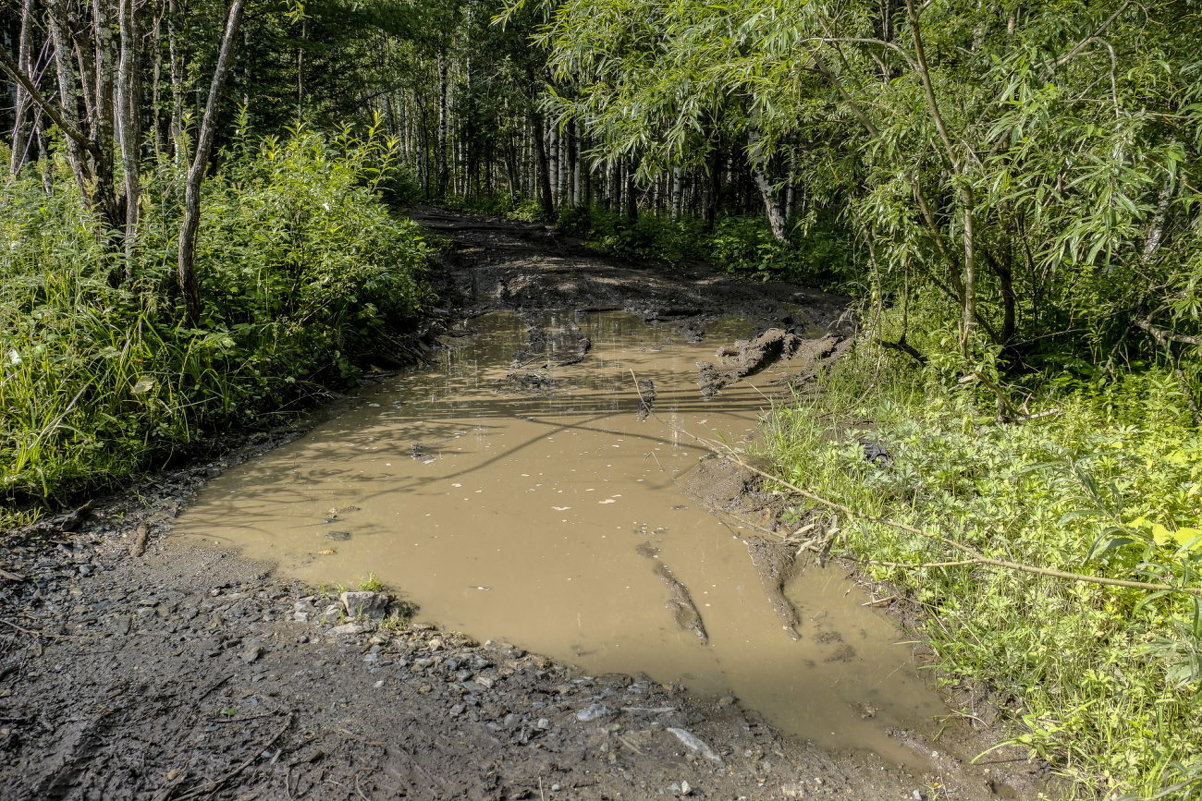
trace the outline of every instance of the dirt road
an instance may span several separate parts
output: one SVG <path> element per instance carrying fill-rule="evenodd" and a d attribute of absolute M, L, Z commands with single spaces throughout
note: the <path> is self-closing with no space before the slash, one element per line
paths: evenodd
<path fill-rule="evenodd" d="M 638 676 L 592 676 L 502 643 L 482 643 L 430 627 L 348 619 L 336 596 L 272 574 L 271 565 L 248 562 L 231 553 L 182 543 L 169 537 L 174 517 L 205 483 L 229 467 L 301 434 L 307 422 L 285 431 L 253 436 L 218 460 L 151 477 L 130 493 L 100 501 L 84 513 L 5 535 L 0 551 L 0 798 L 7 799 L 582 799 L 684 797 L 723 799 L 839 798 L 854 799 L 952 799 L 1034 798 L 1041 772 L 1012 753 L 1000 750 L 972 769 L 934 743 L 913 743 L 932 769 L 919 775 L 864 754 L 832 754 L 785 737 L 730 698 L 699 698 Z M 437 316 L 448 321 L 496 310 L 621 309 L 674 324 L 700 340 L 712 320 L 734 311 L 765 328 L 771 326 L 826 343 L 807 355 L 812 364 L 833 354 L 846 330 L 843 298 L 791 285 L 738 280 L 700 268 L 664 270 L 638 267 L 588 255 L 542 228 L 420 209 L 416 214 L 432 230 L 453 240 L 444 271 L 435 277 L 442 299 Z"/>

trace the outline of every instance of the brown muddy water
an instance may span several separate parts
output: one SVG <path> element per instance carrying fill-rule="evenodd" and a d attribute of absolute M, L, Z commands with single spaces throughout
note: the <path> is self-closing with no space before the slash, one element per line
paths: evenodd
<path fill-rule="evenodd" d="M 682 430 L 738 443 L 752 434 L 768 401 L 760 387 L 773 378 L 770 370 L 703 401 L 698 391 L 696 361 L 713 359 L 713 346 L 750 333 L 736 320 L 717 325 L 704 345 L 688 345 L 668 327 L 650 326 L 624 313 L 545 315 L 548 353 L 527 355 L 527 324 L 510 312 L 472 320 L 429 370 L 397 377 L 299 440 L 217 478 L 177 523 L 176 534 L 240 548 L 248 557 L 274 560 L 286 574 L 330 585 L 357 585 L 370 574 L 420 605 L 420 618 L 484 639 L 502 639 L 593 672 L 641 673 L 712 695 L 732 694 L 780 728 L 829 748 L 866 750 L 919 770 L 930 768 L 887 730 L 926 729 L 946 708 L 920 678 L 903 634 L 837 569 L 808 568 L 785 588 L 801 615 L 800 640 L 783 628 L 742 540 L 753 533 L 710 515 L 676 486 L 705 455 Z M 635 379 L 655 382 L 655 414 L 641 421 Z M 576 352 L 580 335 L 592 341 L 587 357 L 575 364 L 547 367 Z M 679 625 L 682 586 L 702 619 Z M 514 372 L 534 377 L 515 383 Z M 514 354 L 527 364 L 515 370 Z"/>

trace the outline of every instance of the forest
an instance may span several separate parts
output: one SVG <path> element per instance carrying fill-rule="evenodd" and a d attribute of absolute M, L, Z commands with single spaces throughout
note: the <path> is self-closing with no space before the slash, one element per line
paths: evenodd
<path fill-rule="evenodd" d="M 266 427 L 355 383 L 369 363 L 406 364 L 410 334 L 438 300 L 430 288 L 440 246 L 404 214 L 415 203 L 550 224 L 594 251 L 645 264 L 705 262 L 751 281 L 790 280 L 850 296 L 858 326 L 854 347 L 809 391 L 775 404 L 760 444 L 780 481 L 814 496 L 799 506 L 838 522 L 836 548 L 923 605 L 934 622 L 924 628 L 947 682 L 983 681 L 1008 703 L 1013 740 L 1052 764 L 1082 798 L 1190 798 L 1202 782 L 1202 48 L 1202 5 L 1194 0 L 706 0 L 0 0 L 0 454 L 0 527 L 15 527 L 160 467 L 212 451 L 228 432 Z M 872 471 L 855 436 L 866 427 L 897 461 L 891 471 Z"/>

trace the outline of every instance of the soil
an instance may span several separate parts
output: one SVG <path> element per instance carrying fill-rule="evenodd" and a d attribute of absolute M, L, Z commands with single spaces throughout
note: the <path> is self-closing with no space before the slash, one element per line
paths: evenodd
<path fill-rule="evenodd" d="M 777 732 L 731 698 L 704 698 L 636 676 L 593 676 L 503 643 L 483 642 L 397 617 L 348 619 L 334 594 L 274 574 L 272 566 L 167 537 L 178 511 L 214 476 L 301 434 L 311 422 L 298 421 L 289 429 L 252 436 L 216 460 L 153 476 L 131 491 L 5 536 L 0 552 L 0 799 L 581 799 L 680 797 L 736 799 L 826 798 L 873 799 L 1036 797 L 1044 771 L 1004 748 L 970 769 L 966 759 L 998 740 L 997 730 L 980 726 L 949 744 L 913 743 L 937 772 L 918 776 L 869 754 L 828 753 Z M 435 277 L 444 306 L 435 316 L 446 322 L 497 310 L 626 309 L 651 320 L 669 320 L 698 340 L 715 320 L 736 313 L 775 333 L 720 350 L 721 372 L 731 382 L 775 358 L 793 356 L 799 381 L 839 353 L 850 331 L 844 298 L 784 283 L 746 281 L 695 266 L 663 269 L 596 257 L 544 228 L 418 208 L 414 216 L 452 240 L 444 269 Z M 691 489 L 719 512 L 774 516 L 755 481 L 714 460 Z M 792 558 L 772 544 L 749 546 L 786 623 L 797 617 L 779 590 L 794 568 Z M 514 364 L 516 385 L 537 389 L 547 350 L 533 330 L 526 360 Z M 584 358 L 589 343 L 578 339 L 554 352 Z M 679 610 L 686 618 L 693 603 L 684 588 Z"/>

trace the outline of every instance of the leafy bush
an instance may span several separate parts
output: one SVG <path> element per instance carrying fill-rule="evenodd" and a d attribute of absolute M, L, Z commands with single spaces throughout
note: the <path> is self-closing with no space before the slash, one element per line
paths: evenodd
<path fill-rule="evenodd" d="M 196 263 L 206 298 L 201 328 L 187 328 L 172 283 L 179 208 L 174 193 L 179 179 L 166 164 L 147 178 L 147 206 L 134 264 L 135 281 L 114 289 L 110 280 L 124 258 L 102 243 L 74 185 L 60 165 L 38 163 L 53 191 L 30 171 L 0 186 L 0 450 L 8 456 L 0 474 L 0 494 L 9 498 L 59 496 L 112 483 L 142 468 L 153 456 L 166 455 L 230 424 L 241 424 L 310 392 L 316 384 L 342 384 L 355 377 L 354 360 L 419 312 L 423 290 L 419 275 L 427 252 L 414 223 L 391 218 L 376 192 L 392 160 L 388 146 L 372 137 L 358 140 L 346 134 L 329 141 L 311 131 L 297 130 L 287 139 L 239 145 L 206 185 Z"/>
<path fill-rule="evenodd" d="M 798 234 L 794 243 L 781 243 L 774 238 L 768 225 L 762 218 L 753 216 L 728 216 L 719 220 L 713 232 L 707 233 L 698 219 L 689 217 L 674 220 L 669 217 L 643 213 L 634 222 L 624 215 L 598 207 L 588 208 L 578 207 L 561 210 L 557 222 L 560 231 L 585 239 L 586 244 L 600 252 L 656 262 L 677 263 L 693 260 L 704 260 L 727 272 L 749 275 L 764 280 L 776 279 L 828 284 L 844 279 L 849 274 L 852 248 L 846 233 L 830 225 L 817 226 Z"/>
<path fill-rule="evenodd" d="M 1022 706 L 1016 741 L 1051 759 L 1084 787 L 1147 797 L 1175 783 L 1202 779 L 1202 613 L 1196 596 L 1107 586 L 975 564 L 953 564 L 969 558 L 946 540 L 962 543 L 991 558 L 1075 573 L 1195 588 L 1202 586 L 1202 432 L 1192 423 L 1185 391 L 1171 370 L 1152 369 L 1071 387 L 1043 386 L 1028 407 L 1054 413 L 1019 424 L 997 424 L 989 392 L 954 384 L 933 365 L 920 371 L 866 345 L 825 378 L 822 394 L 777 411 L 765 445 L 787 480 L 869 516 L 890 519 L 928 532 L 925 536 L 860 517 L 839 520 L 841 544 L 858 559 L 913 565 L 904 569 L 865 562 L 870 573 L 905 588 L 939 622 L 925 630 L 949 675 L 987 680 Z M 861 442 L 880 443 L 892 457 L 887 467 L 866 461 Z"/>

